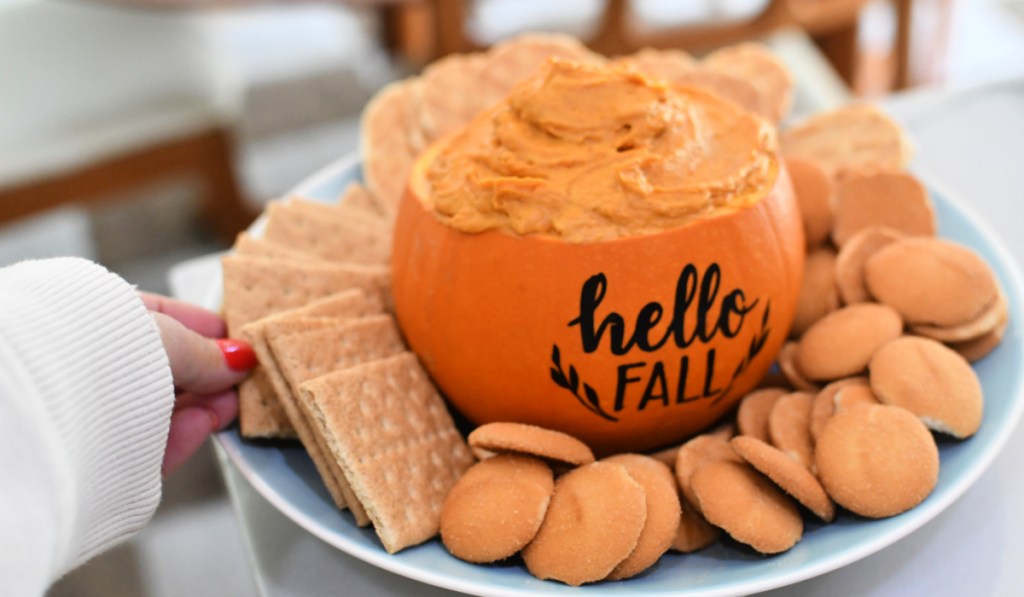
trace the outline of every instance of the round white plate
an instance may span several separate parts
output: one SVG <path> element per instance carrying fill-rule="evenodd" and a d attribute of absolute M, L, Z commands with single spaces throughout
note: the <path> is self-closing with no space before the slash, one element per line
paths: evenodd
<path fill-rule="evenodd" d="M 986 403 L 981 431 L 965 442 L 940 440 L 941 470 L 936 490 L 917 508 L 893 518 L 871 521 L 843 513 L 829 526 L 808 519 L 803 540 L 787 553 L 767 558 L 721 543 L 692 555 L 668 554 L 653 568 L 634 579 L 586 586 L 587 594 L 610 594 L 696 596 L 742 595 L 784 586 L 831 571 L 882 549 L 919 528 L 951 504 L 980 476 L 1002 447 L 1018 423 L 1024 404 L 1024 342 L 1020 326 L 1024 320 L 1024 286 L 1011 258 L 991 231 L 966 208 L 948 196 L 932 192 L 940 224 L 940 235 L 974 248 L 992 265 L 1008 297 L 1010 306 L 1010 325 L 1001 346 L 975 366 L 983 386 Z M 242 441 L 236 427 L 219 434 L 216 439 L 254 488 L 285 515 L 327 543 L 383 569 L 430 584 L 472 594 L 510 596 L 580 594 L 580 589 L 534 579 L 519 565 L 480 566 L 466 563 L 451 557 L 437 540 L 391 555 L 386 554 L 371 529 L 358 529 L 349 513 L 336 510 L 307 455 L 300 446 Z M 357 159 L 349 157 L 323 169 L 291 194 L 331 202 L 361 173 Z M 220 284 L 211 290 L 208 307 L 220 306 Z"/>

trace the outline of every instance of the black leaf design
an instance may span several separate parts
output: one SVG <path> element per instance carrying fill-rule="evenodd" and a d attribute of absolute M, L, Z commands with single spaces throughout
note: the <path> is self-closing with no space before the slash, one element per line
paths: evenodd
<path fill-rule="evenodd" d="M 550 370 L 551 377 L 554 382 L 561 387 L 568 389 L 568 384 L 566 381 L 562 372 L 552 367 Z"/>
<path fill-rule="evenodd" d="M 581 397 L 579 392 L 580 378 L 578 373 L 574 366 L 570 364 L 568 378 L 563 370 L 560 360 L 560 351 L 557 345 L 553 345 L 551 357 L 553 364 L 549 369 L 551 379 L 558 386 L 570 391 L 576 400 L 585 408 L 594 414 L 613 422 L 619 421 L 618 419 L 608 414 L 601 408 L 598 394 L 592 387 L 583 382 L 585 398 Z"/>
<path fill-rule="evenodd" d="M 765 307 L 762 318 L 761 327 L 766 328 L 768 324 L 768 321 L 770 313 L 771 302 L 767 300 Z"/>

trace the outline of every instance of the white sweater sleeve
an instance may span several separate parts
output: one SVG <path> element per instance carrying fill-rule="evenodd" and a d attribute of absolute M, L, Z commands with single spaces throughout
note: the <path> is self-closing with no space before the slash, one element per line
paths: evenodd
<path fill-rule="evenodd" d="M 0 595 L 39 595 L 61 575 L 138 530 L 152 515 L 160 499 L 162 462 L 174 398 L 173 381 L 158 330 L 132 286 L 94 263 L 71 258 L 26 262 L 0 270 Z"/>

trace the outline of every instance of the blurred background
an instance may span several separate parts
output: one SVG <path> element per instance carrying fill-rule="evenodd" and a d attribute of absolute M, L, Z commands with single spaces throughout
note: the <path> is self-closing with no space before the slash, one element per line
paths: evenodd
<path fill-rule="evenodd" d="M 218 0 L 0 0 L 0 266 L 36 256 L 77 255 L 98 261 L 145 290 L 167 293 L 167 269 L 185 259 L 225 249 L 266 204 L 327 163 L 357 150 L 359 115 L 368 98 L 386 82 L 411 74 L 442 54 L 479 49 L 523 30 L 571 32 L 605 55 L 628 53 L 644 47 L 678 47 L 698 55 L 725 44 L 756 38 L 771 44 L 793 69 L 799 83 L 793 117 L 858 97 L 875 98 L 939 86 L 961 88 L 1024 75 L 1024 0 L 357 0 L 325 2 Z M 242 539 L 208 451 L 168 481 L 158 517 L 140 536 L 71 574 L 50 592 L 54 595 L 253 595 Z"/>

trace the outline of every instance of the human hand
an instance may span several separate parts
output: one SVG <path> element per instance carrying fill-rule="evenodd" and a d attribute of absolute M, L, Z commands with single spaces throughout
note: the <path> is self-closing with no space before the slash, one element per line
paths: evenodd
<path fill-rule="evenodd" d="M 222 340 L 227 330 L 223 320 L 215 314 L 199 307 L 154 294 L 140 292 L 140 297 L 157 324 L 168 356 L 175 386 L 176 398 L 162 471 L 166 477 L 192 456 L 211 433 L 227 426 L 238 414 L 237 394 L 233 388 L 246 377 L 248 371 L 257 364 L 255 356 L 249 344 L 236 340 Z"/>

